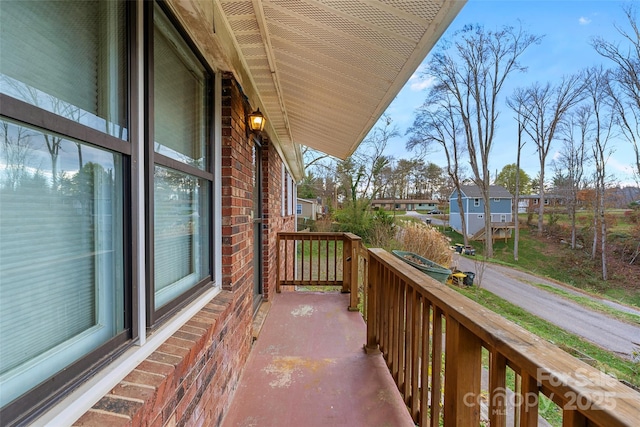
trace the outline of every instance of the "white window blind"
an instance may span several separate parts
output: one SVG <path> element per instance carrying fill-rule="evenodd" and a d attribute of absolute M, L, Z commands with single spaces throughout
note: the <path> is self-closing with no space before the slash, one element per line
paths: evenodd
<path fill-rule="evenodd" d="M 210 274 L 209 253 L 209 223 L 208 182 L 169 169 L 156 166 L 154 176 L 154 197 L 155 201 L 154 218 L 155 309 L 159 308 L 194 286 L 201 280 Z"/>
<path fill-rule="evenodd" d="M 154 172 L 154 308 L 157 310 L 195 286 L 211 274 L 210 245 L 210 210 L 211 202 L 210 181 L 161 165 L 156 161 Z M 206 71 L 156 3 L 154 7 L 154 151 L 188 165 L 206 170 L 208 162 L 206 148 L 207 135 L 206 108 Z"/>
<path fill-rule="evenodd" d="M 154 40 L 154 77 L 155 151 L 167 156 L 205 170 L 206 127 L 205 122 L 206 84 L 204 70 L 186 44 L 172 27 L 167 18 L 156 4 L 154 18 L 155 23 Z"/>
<path fill-rule="evenodd" d="M 126 44 L 123 3 L 118 1 L 3 1 L 0 16 L 0 91 L 21 100 L 114 136 L 126 139 L 126 99 L 124 95 L 126 86 Z"/>
<path fill-rule="evenodd" d="M 124 328 L 123 287 L 122 161 L 120 155 L 47 133 L 6 121 L 0 121 L 0 137 L 3 141 L 0 173 L 0 317 L 0 403 L 4 405 L 113 337 Z M 58 146 L 58 156 L 52 155 L 46 144 Z"/>

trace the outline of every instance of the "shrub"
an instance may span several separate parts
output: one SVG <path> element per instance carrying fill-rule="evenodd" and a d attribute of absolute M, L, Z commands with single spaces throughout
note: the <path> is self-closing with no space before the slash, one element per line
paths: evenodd
<path fill-rule="evenodd" d="M 635 209 L 625 211 L 625 216 L 631 224 L 639 224 L 640 222 L 640 208 L 636 207 Z"/>
<path fill-rule="evenodd" d="M 398 229 L 396 233 L 396 239 L 402 250 L 413 252 L 446 267 L 451 266 L 452 260 L 452 252 L 450 249 L 450 243 L 447 237 L 442 234 L 437 230 L 429 225 L 416 223 L 404 223 Z"/>
<path fill-rule="evenodd" d="M 350 204 L 335 214 L 338 230 L 344 232 L 349 232 L 360 236 L 366 244 L 375 246 L 384 247 L 388 246 L 395 232 L 395 218 L 387 213 L 383 210 L 373 211 L 367 210 L 367 204 L 363 201 L 359 201 L 354 204 Z"/>

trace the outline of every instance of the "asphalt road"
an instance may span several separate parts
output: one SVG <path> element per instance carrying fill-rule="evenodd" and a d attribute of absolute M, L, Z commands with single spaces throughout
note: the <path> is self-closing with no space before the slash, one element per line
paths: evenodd
<path fill-rule="evenodd" d="M 482 274 L 480 286 L 489 291 L 537 316 L 558 326 L 569 332 L 582 337 L 603 348 L 616 353 L 631 360 L 633 351 L 640 351 L 640 325 L 627 323 L 613 318 L 605 314 L 587 308 L 575 302 L 534 286 L 533 284 L 543 284 L 558 287 L 564 290 L 570 289 L 549 280 L 502 266 L 486 263 Z M 480 266 L 472 258 L 458 257 L 458 269 L 462 271 L 470 271 L 476 273 L 474 284 L 478 284 Z M 636 314 L 640 317 L 640 310 L 619 305 L 619 309 Z"/>
<path fill-rule="evenodd" d="M 589 296 L 568 286 L 563 286 L 555 282 L 534 275 L 521 272 L 507 267 L 486 263 L 481 278 L 481 287 L 522 308 L 529 312 L 562 328 L 569 332 L 582 337 L 603 348 L 616 353 L 631 360 L 633 351 L 640 351 L 640 325 L 627 323 L 613 318 L 605 314 L 592 310 L 572 301 L 537 287 L 532 284 L 543 284 L 559 288 L 583 296 Z M 457 256 L 458 270 L 476 272 L 474 284 L 478 284 L 480 277 L 475 261 L 471 258 Z M 616 309 L 640 316 L 640 310 L 613 302 L 592 297 L 596 301 L 606 304 Z M 419 214 L 415 212 L 407 212 L 408 215 L 417 217 L 423 220 L 432 216 Z"/>

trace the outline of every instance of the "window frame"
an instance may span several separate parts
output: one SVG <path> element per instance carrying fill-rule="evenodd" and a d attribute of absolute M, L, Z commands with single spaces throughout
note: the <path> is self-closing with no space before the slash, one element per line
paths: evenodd
<path fill-rule="evenodd" d="M 209 203 L 209 228 L 207 237 L 209 248 L 209 271 L 206 277 L 198 281 L 195 285 L 161 307 L 155 309 L 155 279 L 154 262 L 147 262 L 145 269 L 146 317 L 147 327 L 152 329 L 157 327 L 179 309 L 214 285 L 215 266 L 214 237 L 215 224 L 214 215 L 216 193 L 215 188 L 215 165 L 214 150 L 215 114 L 214 89 L 215 74 L 201 54 L 197 47 L 166 4 L 162 1 L 144 2 L 144 75 L 144 94 L 145 140 L 141 142 L 144 146 L 144 181 L 146 210 L 144 222 L 146 231 L 145 236 L 146 259 L 154 261 L 154 170 L 156 165 L 189 175 L 209 182 L 207 198 Z M 156 3 L 178 35 L 197 59 L 205 71 L 205 111 L 204 115 L 206 130 L 206 166 L 204 170 L 155 152 L 154 147 L 154 32 L 155 28 L 154 13 Z"/>

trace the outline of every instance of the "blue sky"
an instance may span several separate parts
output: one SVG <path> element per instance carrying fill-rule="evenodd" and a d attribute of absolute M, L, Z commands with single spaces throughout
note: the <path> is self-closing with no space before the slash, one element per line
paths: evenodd
<path fill-rule="evenodd" d="M 536 81 L 543 83 L 555 81 L 563 75 L 576 72 L 583 68 L 601 64 L 611 66 L 590 47 L 590 40 L 597 35 L 609 40 L 620 41 L 621 37 L 613 25 L 629 28 L 628 22 L 622 11 L 622 6 L 630 3 L 610 0 L 590 1 L 566 0 L 469 0 L 443 37 L 459 29 L 466 24 L 482 24 L 488 29 L 496 29 L 506 25 L 518 26 L 518 20 L 526 30 L 535 35 L 545 35 L 540 45 L 531 46 L 521 58 L 522 64 L 528 66 L 528 72 L 511 75 L 509 84 L 501 93 L 502 100 L 511 94 L 515 87 L 526 87 Z M 415 108 L 422 104 L 428 84 L 420 75 L 421 65 L 386 111 L 403 136 L 393 140 L 387 152 L 397 158 L 409 158 L 413 155 L 405 151 L 405 129 L 412 125 Z M 496 136 L 490 158 L 492 176 L 505 165 L 516 162 L 515 140 L 516 136 L 512 113 L 507 107 L 503 106 Z M 616 141 L 613 145 L 615 151 L 608 163 L 608 169 L 623 184 L 632 184 L 630 164 L 633 154 L 630 144 L 625 141 Z M 529 142 L 523 149 L 522 168 L 533 178 L 540 168 L 534 146 Z M 446 164 L 445 158 L 435 151 L 427 160 L 441 165 Z M 554 174 L 548 164 L 546 176 Z M 634 0 L 636 8 L 640 7 L 640 1 Z M 561 143 L 555 143 L 555 149 L 559 148 Z M 429 61 L 428 56 L 423 64 Z"/>

